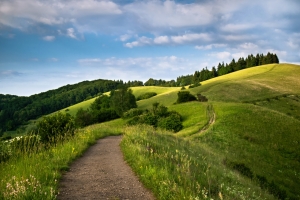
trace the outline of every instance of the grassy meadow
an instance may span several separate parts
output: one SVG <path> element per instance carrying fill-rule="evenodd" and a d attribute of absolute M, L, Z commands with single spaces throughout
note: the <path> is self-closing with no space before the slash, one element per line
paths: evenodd
<path fill-rule="evenodd" d="M 200 102 L 196 101 L 179 104 L 175 104 L 180 87 L 171 88 L 148 86 L 131 88 L 136 97 L 147 92 L 157 92 L 157 96 L 137 102 L 139 109 L 150 109 L 153 103 L 158 102 L 181 114 L 183 119 L 183 129 L 176 133 L 166 131 L 143 125 L 128 127 L 125 119 L 119 119 L 91 126 L 78 130 L 74 138 L 60 145 L 38 153 L 15 157 L 5 162 L 0 163 L 0 199 L 55 199 L 62 170 L 68 170 L 68 165 L 98 139 L 110 135 L 124 134 L 120 145 L 126 160 L 146 187 L 150 189 L 158 199 L 230 199 L 300 199 L 300 78 L 300 66 L 289 64 L 270 64 L 239 71 L 202 82 L 200 87 L 188 89 L 192 94 L 200 93 L 208 98 L 208 102 Z M 62 110 L 74 115 L 80 107 L 88 108 L 94 99 L 86 101 Z M 29 192 L 23 192 L 25 187 Z M 33 184 L 39 189 L 34 189 Z"/>

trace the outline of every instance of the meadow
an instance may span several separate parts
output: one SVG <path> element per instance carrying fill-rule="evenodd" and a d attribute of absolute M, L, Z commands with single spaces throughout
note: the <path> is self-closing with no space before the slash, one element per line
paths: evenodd
<path fill-rule="evenodd" d="M 126 119 L 119 119 L 91 126 L 78 130 L 74 138 L 47 150 L 23 156 L 14 156 L 6 162 L 0 163 L 1 172 L 0 199 L 40 199 L 54 199 L 57 192 L 58 183 L 62 171 L 67 170 L 70 163 L 79 156 L 98 139 L 110 135 L 124 134 L 121 147 L 126 160 L 146 187 L 150 189 L 158 199 L 296 199 L 300 199 L 300 144 L 300 78 L 300 66 L 289 64 L 271 64 L 242 70 L 202 82 L 200 87 L 186 89 L 193 94 L 200 93 L 208 98 L 208 102 L 195 101 L 179 104 L 175 104 L 180 87 L 171 88 L 148 86 L 132 88 L 133 94 L 137 96 L 147 92 L 157 92 L 157 96 L 137 102 L 139 109 L 150 109 L 153 103 L 157 102 L 181 114 L 183 119 L 183 129 L 176 133 L 166 131 L 143 125 L 135 126 L 126 126 Z M 62 110 L 74 115 L 80 107 L 88 108 L 92 99 Z M 24 188 L 29 188 L 27 192 L 23 194 Z M 30 186 L 36 185 L 37 190 Z"/>

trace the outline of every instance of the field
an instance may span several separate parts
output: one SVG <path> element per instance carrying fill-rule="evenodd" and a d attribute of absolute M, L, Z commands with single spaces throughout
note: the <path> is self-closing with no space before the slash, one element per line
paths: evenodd
<path fill-rule="evenodd" d="M 170 187 L 178 187 L 174 196 L 170 193 L 164 195 L 171 195 L 173 199 L 180 199 L 177 192 L 184 193 L 181 198 L 191 195 L 193 200 L 198 197 L 202 199 L 205 195 L 195 196 L 197 188 L 190 183 L 186 186 L 182 186 L 181 182 L 185 173 L 181 172 L 176 176 L 182 177 L 177 180 L 171 179 L 175 166 L 172 160 L 164 161 L 159 159 L 174 156 L 179 148 L 185 149 L 183 155 L 192 156 L 183 161 L 191 164 L 193 160 L 193 153 L 187 150 L 194 144 L 193 148 L 198 154 L 199 158 L 205 158 L 207 163 L 215 172 L 208 177 L 203 177 L 198 180 L 203 189 L 207 189 L 212 179 L 215 188 L 222 194 L 224 199 L 283 199 L 287 198 L 294 199 L 299 199 L 300 165 L 300 134 L 299 108 L 300 81 L 299 77 L 300 67 L 295 65 L 281 64 L 279 65 L 267 65 L 243 70 L 203 82 L 201 86 L 189 90 L 194 94 L 200 93 L 209 99 L 208 103 L 195 102 L 173 105 L 176 100 L 176 92 L 156 97 L 156 101 L 163 102 L 169 101 L 166 105 L 184 115 L 184 129 L 178 133 L 169 135 L 161 134 L 154 135 L 149 132 L 141 135 L 130 133 L 137 131 L 132 129 L 124 139 L 124 151 L 132 165 L 142 177 L 147 176 L 146 181 L 159 195 L 163 189 L 156 188 L 162 186 L 163 179 L 169 180 Z M 154 168 L 153 174 L 160 173 L 172 173 L 166 177 L 161 179 L 159 174 L 155 177 L 160 180 L 151 179 L 155 184 L 149 183 L 150 176 L 147 171 L 142 171 L 135 166 L 138 162 L 135 157 L 142 157 L 139 165 L 142 166 L 144 162 L 152 157 L 144 153 L 141 147 L 142 143 L 155 146 L 153 150 L 154 163 L 147 163 Z M 240 189 L 225 191 L 221 189 L 228 183 L 237 182 L 227 187 Z M 220 193 L 208 192 L 208 196 L 214 199 L 219 197 Z M 167 165 L 171 165 L 167 172 L 161 172 Z M 199 173 L 205 171 L 205 166 L 198 168 Z M 212 116 L 210 112 L 215 113 L 215 119 L 209 123 Z M 195 187 L 192 191 L 185 193 L 186 189 Z M 135 151 L 129 152 L 133 147 L 140 149 Z M 237 177 L 226 177 L 228 173 Z M 174 147 L 174 139 L 179 144 Z M 190 166 L 185 170 L 190 170 L 194 167 Z M 155 102 L 153 98 L 147 102 Z M 146 101 L 140 105 L 146 106 Z M 169 199 L 164 196 L 159 199 Z M 255 191 L 258 186 L 261 190 Z M 271 195 L 266 197 L 265 192 Z M 196 177 L 196 171 L 192 174 Z M 230 173 L 225 170 L 232 170 Z M 247 189 L 247 184 L 251 190 Z"/>
<path fill-rule="evenodd" d="M 32 175 L 40 181 L 45 187 L 46 192 L 52 190 L 54 197 L 57 190 L 57 181 L 60 176 L 60 171 L 67 167 L 70 162 L 81 154 L 93 141 L 106 135 L 124 134 L 121 146 L 125 158 L 144 184 L 153 191 L 157 199 L 300 199 L 300 136 L 300 66 L 289 64 L 271 64 L 243 70 L 202 82 L 200 87 L 188 89 L 192 94 L 200 93 L 208 98 L 208 102 L 200 102 L 196 101 L 179 104 L 175 104 L 180 87 L 170 88 L 149 86 L 132 88 L 133 94 L 137 96 L 147 92 L 157 92 L 157 96 L 137 102 L 139 109 L 150 109 L 153 103 L 158 102 L 181 114 L 183 118 L 183 129 L 177 133 L 173 133 L 147 126 L 137 126 L 127 127 L 124 118 L 84 128 L 78 132 L 78 137 L 44 154 L 33 158 L 22 158 L 14 159 L 5 164 L 1 163 L 1 176 L 0 193 L 6 192 L 7 183 L 12 183 L 10 176 L 14 175 L 20 179 Z M 94 99 L 92 99 L 62 110 L 74 115 L 80 107 L 88 108 Z M 59 165 L 48 167 L 37 157 L 46 157 Z M 68 154 L 63 163 L 56 160 Z M 85 137 L 85 133 L 90 139 L 80 141 L 79 137 Z M 32 167 L 34 162 L 39 162 L 40 167 Z M 44 167 L 51 170 L 43 172 Z M 69 148 L 66 152 L 60 149 Z M 48 196 L 46 199 L 53 199 Z M 83 147 L 78 147 L 83 143 Z"/>

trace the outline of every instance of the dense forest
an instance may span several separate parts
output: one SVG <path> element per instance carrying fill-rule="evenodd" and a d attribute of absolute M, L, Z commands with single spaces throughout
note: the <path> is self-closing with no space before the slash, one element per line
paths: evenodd
<path fill-rule="evenodd" d="M 57 89 L 37 94 L 27 97 L 21 97 L 14 95 L 6 95 L 0 94 L 0 137 L 4 131 L 15 130 L 21 125 L 25 124 L 30 120 L 35 119 L 39 117 L 56 111 L 83 101 L 100 95 L 105 92 L 115 90 L 121 86 L 133 87 L 136 86 L 160 86 L 169 87 L 184 86 L 192 84 L 196 84 L 202 81 L 243 69 L 260 65 L 274 63 L 279 63 L 279 60 L 276 54 L 268 53 L 267 55 L 259 54 L 253 56 L 252 54 L 245 58 L 239 58 L 238 61 L 232 60 L 229 64 L 219 63 L 216 69 L 214 66 L 210 71 L 206 67 L 200 71 L 195 71 L 194 75 L 188 75 L 177 77 L 177 81 L 173 80 L 170 81 L 150 79 L 144 83 L 141 81 L 128 81 L 127 83 L 120 80 L 115 81 L 102 79 L 91 81 L 84 81 L 76 84 L 63 86 Z"/>
<path fill-rule="evenodd" d="M 130 86 L 141 85 L 142 82 L 136 81 L 125 83 L 121 80 L 115 81 L 98 79 L 100 80 L 89 81 L 85 81 L 72 85 L 67 85 L 54 90 L 49 90 L 49 91 L 27 97 L 20 97 L 13 95 L 6 95 L 0 94 L 0 136 L 3 131 L 11 130 L 15 130 L 19 126 L 25 123 L 29 120 L 38 118 L 39 117 L 53 112 L 75 104 L 94 97 L 101 95 L 102 93 L 117 89 L 121 85 L 126 85 Z"/>

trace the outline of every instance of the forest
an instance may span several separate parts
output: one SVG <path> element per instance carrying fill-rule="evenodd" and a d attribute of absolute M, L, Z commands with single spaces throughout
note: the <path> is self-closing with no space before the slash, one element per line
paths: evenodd
<path fill-rule="evenodd" d="M 127 83 L 120 80 L 104 80 L 102 79 L 90 81 L 84 81 L 76 84 L 63 86 L 57 89 L 47 91 L 27 97 L 20 97 L 15 95 L 5 94 L 0 94 L 0 136 L 6 131 L 15 130 L 29 121 L 75 104 L 91 98 L 99 96 L 103 93 L 116 89 L 123 85 L 128 87 L 141 86 L 156 86 L 173 87 L 184 86 L 198 83 L 215 77 L 220 76 L 236 71 L 256 66 L 274 63 L 279 63 L 279 60 L 276 54 L 268 53 L 267 55 L 259 54 L 253 56 L 252 54 L 245 58 L 240 58 L 236 62 L 234 58 L 230 63 L 219 63 L 217 67 L 212 67 L 211 71 L 207 67 L 199 71 L 195 71 L 194 75 L 188 75 L 177 77 L 177 80 L 170 80 L 172 81 L 150 79 L 144 83 L 141 81 L 128 81 Z"/>

